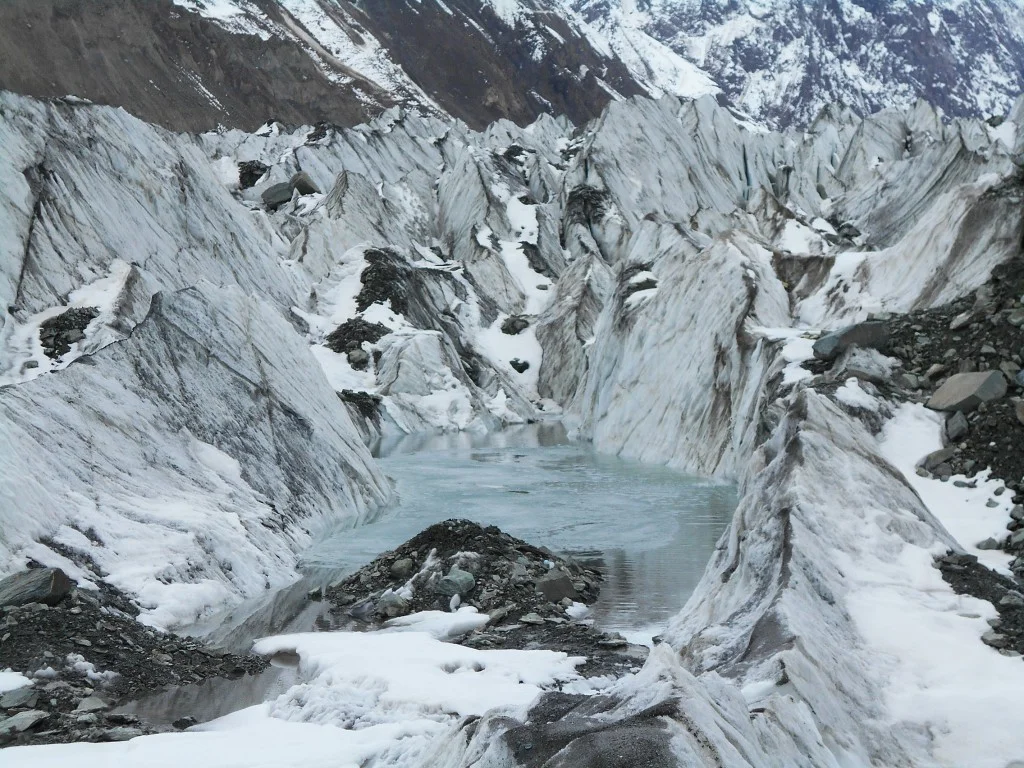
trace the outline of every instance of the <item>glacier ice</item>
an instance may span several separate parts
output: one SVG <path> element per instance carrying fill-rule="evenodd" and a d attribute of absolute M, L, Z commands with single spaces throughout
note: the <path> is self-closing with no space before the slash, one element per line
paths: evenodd
<path fill-rule="evenodd" d="M 309 127 L 178 135 L 146 125 L 115 109 L 0 95 L 0 432 L 6 457 L 0 553 L 13 568 L 33 559 L 120 586 L 140 602 L 149 622 L 171 628 L 292 577 L 296 555 L 324 525 L 361 521 L 391 493 L 362 441 L 421 429 L 484 430 L 558 414 L 601 451 L 739 480 L 741 504 L 697 591 L 640 674 L 617 683 L 613 725 L 651 706 L 674 707 L 665 723 L 680 758 L 743 766 L 963 764 L 957 743 L 998 703 L 973 702 L 973 716 L 870 617 L 873 596 L 894 620 L 906 614 L 975 643 L 981 613 L 963 610 L 929 566 L 933 553 L 961 547 L 890 456 L 872 425 L 895 416 L 886 402 L 865 410 L 865 391 L 834 397 L 809 389 L 799 367 L 817 334 L 881 312 L 932 307 L 981 285 L 994 265 L 1020 255 L 1024 195 L 1013 152 L 1024 143 L 1021 101 L 1007 129 L 943 117 L 925 104 L 860 119 L 846 109 L 828 108 L 804 131 L 768 132 L 741 122 L 712 98 L 621 101 L 585 127 L 544 117 L 525 129 L 503 121 L 482 132 L 398 108 L 361 127 L 310 136 Z M 507 765 L 506 718 L 487 716 L 470 730 L 439 734 L 424 765 Z M 100 310 L 66 355 L 43 361 L 37 328 L 68 307 Z M 325 345 L 328 334 L 353 317 L 388 329 L 380 340 L 356 340 L 364 368 Z M 296 196 L 272 213 L 259 204 L 263 188 L 306 171 L 324 194 Z M 1011 659 L 971 659 L 980 686 L 1020 681 Z M 253 159 L 272 169 L 254 188 L 240 191 L 229 167 Z M 891 680 L 922 684 L 921 716 L 892 687 Z M 994 762 L 1024 747 L 1011 734 L 985 754 Z M 362 417 L 345 391 L 370 396 L 375 418 Z M 499 330 L 513 314 L 529 318 L 521 338 Z M 532 364 L 522 373 L 510 364 L 512 354 Z"/>

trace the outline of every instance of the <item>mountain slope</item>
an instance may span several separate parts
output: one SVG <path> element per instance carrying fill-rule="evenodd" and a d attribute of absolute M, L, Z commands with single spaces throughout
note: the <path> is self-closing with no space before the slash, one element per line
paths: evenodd
<path fill-rule="evenodd" d="M 908 106 L 921 96 L 953 116 L 1004 115 L 1024 86 L 1024 5 L 1018 0 L 898 0 L 891 2 L 840 0 L 742 0 L 724 3 L 701 0 L 573 0 L 573 7 L 594 24 L 619 25 L 626 19 L 709 73 L 733 105 L 756 118 L 774 125 L 807 125 L 826 103 L 843 103 L 866 115 L 889 106 Z"/>

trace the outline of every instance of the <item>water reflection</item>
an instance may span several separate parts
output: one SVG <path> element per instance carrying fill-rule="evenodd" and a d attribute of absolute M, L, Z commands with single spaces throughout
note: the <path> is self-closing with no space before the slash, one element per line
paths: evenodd
<path fill-rule="evenodd" d="M 262 703 L 283 693 L 298 682 L 298 673 L 296 667 L 282 664 L 269 667 L 260 674 L 231 679 L 227 678 L 212 678 L 199 684 L 171 687 L 159 693 L 130 703 L 118 708 L 115 712 L 133 714 L 152 724 L 169 725 L 180 718 L 190 716 L 200 723 L 209 721 L 247 707 Z"/>

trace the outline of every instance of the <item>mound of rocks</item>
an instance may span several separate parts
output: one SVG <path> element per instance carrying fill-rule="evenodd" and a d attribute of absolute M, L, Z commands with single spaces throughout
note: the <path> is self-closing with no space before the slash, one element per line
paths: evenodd
<path fill-rule="evenodd" d="M 57 359 L 70 351 L 70 345 L 84 339 L 87 326 L 99 315 L 99 309 L 91 307 L 75 307 L 45 321 L 40 325 L 39 336 L 45 354 L 52 359 Z"/>
<path fill-rule="evenodd" d="M 156 631 L 136 621 L 138 611 L 124 595 L 105 585 L 98 590 L 80 589 L 59 569 L 35 569 L 0 582 L 0 594 L 18 593 L 19 597 L 0 605 L 0 668 L 11 668 L 33 680 L 33 685 L 0 694 L 0 746 L 66 742 L 124 740 L 160 730 L 132 715 L 111 712 L 118 705 L 169 686 L 199 682 L 215 676 L 238 677 L 263 670 L 268 662 L 258 657 L 221 654 L 192 640 Z M 24 601 L 28 581 L 34 582 L 36 599 Z M 8 588 L 14 581 L 21 585 L 15 589 Z"/>
<path fill-rule="evenodd" d="M 947 412 L 947 433 L 952 451 L 942 464 L 951 474 L 972 474 L 988 467 L 1017 495 L 1017 503 L 1024 502 L 1024 413 L 1024 375 L 1021 367 L 1024 363 L 1024 259 L 1016 259 L 995 269 L 988 283 L 972 295 L 938 308 L 890 318 L 890 352 L 902 361 L 904 386 L 937 410 Z"/>
<path fill-rule="evenodd" d="M 357 622 L 371 625 L 384 624 L 390 619 L 425 610 L 453 610 L 461 606 L 472 606 L 489 617 L 489 623 L 458 641 L 475 648 L 546 648 L 589 657 L 587 665 L 581 668 L 587 674 L 616 674 L 634 668 L 647 649 L 629 645 L 623 638 L 601 632 L 588 621 L 578 620 L 598 597 L 602 574 L 573 560 L 515 538 L 493 526 L 484 527 L 467 520 L 449 520 L 434 525 L 324 591 L 315 591 L 310 597 L 330 600 L 336 625 L 342 626 Z"/>
<path fill-rule="evenodd" d="M 999 618 L 990 621 L 991 630 L 984 635 L 981 640 L 1005 655 L 1019 657 L 1024 653 L 1024 585 L 987 568 L 979 563 L 975 556 L 950 552 L 936 561 L 945 581 L 959 594 L 967 594 L 991 602 L 999 614 Z"/>

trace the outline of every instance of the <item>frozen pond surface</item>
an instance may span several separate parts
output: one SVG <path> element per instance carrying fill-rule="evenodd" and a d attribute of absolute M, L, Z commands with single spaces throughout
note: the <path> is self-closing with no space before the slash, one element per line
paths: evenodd
<path fill-rule="evenodd" d="M 303 565 L 352 571 L 437 521 L 464 517 L 485 525 L 492 524 L 528 542 L 597 565 L 607 578 L 594 617 L 603 628 L 630 633 L 663 623 L 681 608 L 701 576 L 716 543 L 727 525 L 736 504 L 734 486 L 598 454 L 589 445 L 569 442 L 560 424 L 548 424 L 477 436 L 464 434 L 412 437 L 381 446 L 381 465 L 395 483 L 398 502 L 369 524 L 329 535 L 303 557 Z"/>

